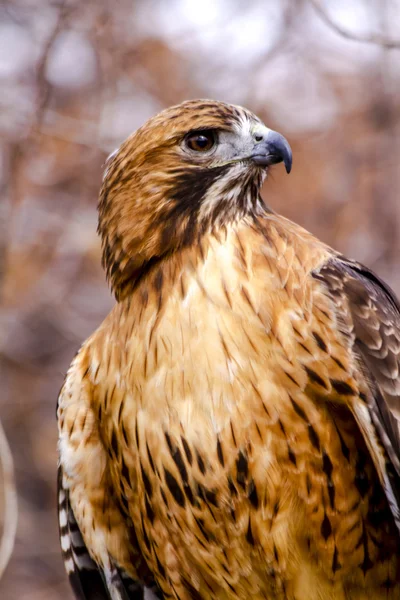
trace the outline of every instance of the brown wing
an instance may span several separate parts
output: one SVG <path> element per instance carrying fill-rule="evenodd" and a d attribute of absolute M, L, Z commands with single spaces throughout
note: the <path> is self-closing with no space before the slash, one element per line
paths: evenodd
<path fill-rule="evenodd" d="M 144 587 L 138 582 L 134 581 L 120 569 L 113 565 L 109 574 L 105 573 L 92 559 L 84 542 L 69 501 L 69 491 L 63 487 L 62 467 L 58 469 L 58 496 L 59 534 L 65 568 L 69 578 L 71 586 L 77 600 L 107 600 L 111 598 L 117 600 L 144 600 Z"/>
<path fill-rule="evenodd" d="M 68 491 L 64 489 L 62 481 L 62 470 L 59 466 L 58 475 L 58 503 L 59 533 L 63 559 L 66 571 L 76 598 L 80 600 L 108 600 L 109 597 L 99 569 L 91 558 L 83 541 L 80 531 L 69 503 L 69 496 Z"/>
<path fill-rule="evenodd" d="M 351 408 L 364 437 L 376 467 L 397 526 L 400 530 L 400 325 L 400 305 L 393 291 L 373 273 L 357 263 L 338 256 L 333 258 L 313 275 L 323 283 L 335 305 L 338 323 L 348 340 L 358 368 L 358 378 L 366 382 L 367 392 Z"/>
<path fill-rule="evenodd" d="M 60 461 L 58 472 L 58 509 L 60 542 L 65 568 L 77 600 L 143 600 L 144 594 L 153 591 L 153 597 L 163 598 L 146 570 L 146 582 L 140 581 L 139 574 L 144 563 L 133 539 L 134 547 L 127 549 L 131 525 L 127 522 L 115 497 L 110 491 L 104 458 L 106 451 L 98 434 L 97 421 L 92 409 L 92 387 L 87 377 L 88 371 L 84 346 L 72 363 L 59 396 L 57 412 L 59 427 L 59 439 Z M 129 563 L 124 553 L 131 559 L 131 575 L 118 562 L 119 554 Z M 112 557 L 107 544 L 111 545 L 115 553 Z"/>

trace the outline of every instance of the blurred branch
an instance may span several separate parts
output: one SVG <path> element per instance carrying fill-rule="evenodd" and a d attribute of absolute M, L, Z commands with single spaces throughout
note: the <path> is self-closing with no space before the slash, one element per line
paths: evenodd
<path fill-rule="evenodd" d="M 368 35 L 359 34 L 351 32 L 344 28 L 333 20 L 326 10 L 321 0 L 309 0 L 309 1 L 324 23 L 341 36 L 349 40 L 364 43 L 368 43 L 380 46 L 386 49 L 400 49 L 400 40 L 391 40 L 377 33 L 372 33 Z"/>
<path fill-rule="evenodd" d="M 62 0 L 55 25 L 52 30 L 44 46 L 37 65 L 36 74 L 36 82 L 38 93 L 36 111 L 36 120 L 34 127 L 40 128 L 49 101 L 51 90 L 51 86 L 46 78 L 46 69 L 54 46 L 60 33 L 63 29 L 68 13 L 65 0 Z"/>
<path fill-rule="evenodd" d="M 62 0 L 58 10 L 56 22 L 44 45 L 43 49 L 39 57 L 36 70 L 36 80 L 37 96 L 34 115 L 32 124 L 28 126 L 26 132 L 19 140 L 15 142 L 12 155 L 12 163 L 9 167 L 10 174 L 9 178 L 7 191 L 11 198 L 11 206 L 9 218 L 11 219 L 13 210 L 19 199 L 19 182 L 24 160 L 32 150 L 41 124 L 44 118 L 47 108 L 49 102 L 51 89 L 46 79 L 45 74 L 48 62 L 50 56 L 57 38 L 65 23 L 67 15 L 67 10 L 65 7 L 65 0 Z M 4 243 L 7 249 L 7 239 Z"/>
<path fill-rule="evenodd" d="M 112 151 L 120 141 L 118 137 L 114 139 L 110 136 L 106 139 L 98 140 L 98 124 L 94 121 L 68 116 L 51 109 L 46 109 L 46 114 L 43 116 L 39 131 L 40 135 L 59 139 L 68 143 L 85 146 L 106 154 Z M 12 114 L 12 107 L 0 103 L 0 133 L 7 130 L 7 121 L 11 120 L 8 115 Z M 21 133 L 27 128 L 27 120 L 26 116 L 14 114 L 13 119 L 14 129 L 18 128 Z"/>
<path fill-rule="evenodd" d="M 66 0 L 61 0 L 55 25 L 45 43 L 37 64 L 36 77 L 37 96 L 34 119 L 31 125 L 27 127 L 26 133 L 13 143 L 10 153 L 10 162 L 8 169 L 7 181 L 2 187 L 1 191 L 8 199 L 7 207 L 3 207 L 0 213 L 0 234 L 6 233 L 0 236 L 0 286 L 4 285 L 3 281 L 7 273 L 7 252 L 9 244 L 9 231 L 5 229 L 5 224 L 12 222 L 12 218 L 20 197 L 21 176 L 24 166 L 24 159 L 31 153 L 37 138 L 37 134 L 44 119 L 50 98 L 51 88 L 46 79 L 45 75 L 49 58 L 57 38 L 65 23 L 68 13 L 66 6 Z"/>
<path fill-rule="evenodd" d="M 1 470 L 0 479 L 0 489 L 3 497 L 1 503 L 3 514 L 3 527 L 2 536 L 0 544 L 0 580 L 11 556 L 14 545 L 17 523 L 17 497 L 14 479 L 13 458 L 0 420 L 0 466 Z"/>

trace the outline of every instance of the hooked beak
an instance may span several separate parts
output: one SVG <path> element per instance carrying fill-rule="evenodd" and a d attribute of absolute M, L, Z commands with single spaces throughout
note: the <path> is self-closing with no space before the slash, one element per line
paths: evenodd
<path fill-rule="evenodd" d="M 257 142 L 254 148 L 254 153 L 250 156 L 254 163 L 260 166 L 268 166 L 282 162 L 284 162 L 287 173 L 290 173 L 292 165 L 292 152 L 289 144 L 284 136 L 272 130 L 268 130 L 261 141 Z"/>

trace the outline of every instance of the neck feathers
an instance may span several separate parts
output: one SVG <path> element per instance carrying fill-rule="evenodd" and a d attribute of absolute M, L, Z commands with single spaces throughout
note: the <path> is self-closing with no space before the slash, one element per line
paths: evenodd
<path fill-rule="evenodd" d="M 194 245 L 199 245 L 204 234 L 217 232 L 249 215 L 256 216 L 267 210 L 259 194 L 259 189 L 265 174 L 259 169 L 250 169 L 239 163 L 208 168 L 182 168 L 164 172 L 158 183 L 153 174 L 145 176 L 138 167 L 132 167 L 117 157 L 106 173 L 101 192 L 99 206 L 99 230 L 102 240 L 103 255 L 102 262 L 115 295 L 118 301 L 124 299 L 155 266 L 175 253 Z"/>

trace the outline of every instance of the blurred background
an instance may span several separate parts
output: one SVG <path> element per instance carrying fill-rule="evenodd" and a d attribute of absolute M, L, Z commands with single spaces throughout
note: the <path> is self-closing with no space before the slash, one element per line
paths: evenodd
<path fill-rule="evenodd" d="M 0 585 L 1 599 L 40 600 L 71 599 L 59 551 L 56 511 L 56 398 L 71 359 L 83 339 L 101 322 L 113 303 L 100 264 L 100 246 L 96 231 L 96 206 L 105 158 L 124 138 L 160 109 L 188 98 L 207 97 L 245 105 L 289 139 L 294 153 L 294 168 L 289 178 L 278 165 L 264 187 L 264 198 L 276 210 L 298 222 L 347 255 L 366 263 L 400 292 L 400 271 L 397 267 L 400 244 L 400 168 L 400 0 L 73 0 L 64 2 L 45 0 L 0 0 L 0 375 L 1 379 L 0 416 L 13 455 L 19 502 L 19 520 L 14 552 Z"/>

